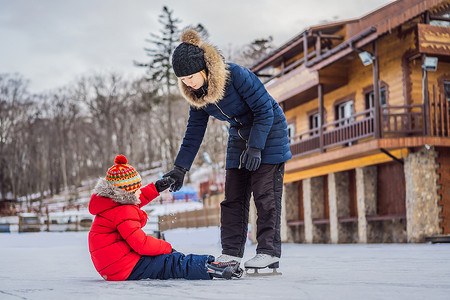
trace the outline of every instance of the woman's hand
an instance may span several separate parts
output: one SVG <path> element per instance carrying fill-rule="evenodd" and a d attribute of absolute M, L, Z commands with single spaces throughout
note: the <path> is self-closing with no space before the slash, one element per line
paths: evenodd
<path fill-rule="evenodd" d="M 261 150 L 256 148 L 249 147 L 245 152 L 243 156 L 243 161 L 246 165 L 246 169 L 250 171 L 254 171 L 258 169 L 260 165 L 261 161 Z"/>
<path fill-rule="evenodd" d="M 156 189 L 157 190 L 159 194 L 160 193 L 168 188 L 170 188 L 168 187 L 176 181 L 172 178 L 170 177 L 166 177 L 161 179 L 157 180 L 154 184 Z"/>
<path fill-rule="evenodd" d="M 180 190 L 183 185 L 184 177 L 187 171 L 187 170 L 181 167 L 177 166 L 175 166 L 173 170 L 163 175 L 163 178 L 169 177 L 175 181 L 170 185 L 170 191 L 173 192 Z"/>

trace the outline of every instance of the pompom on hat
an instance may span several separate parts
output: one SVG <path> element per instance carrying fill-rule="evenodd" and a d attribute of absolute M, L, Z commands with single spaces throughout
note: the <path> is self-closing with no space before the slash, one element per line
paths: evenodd
<path fill-rule="evenodd" d="M 106 177 L 107 182 L 115 186 L 128 192 L 133 193 L 139 189 L 142 185 L 141 181 L 141 177 L 137 171 L 131 166 L 127 164 L 127 158 L 123 155 L 117 155 L 114 161 L 116 165 L 109 168 L 107 172 Z"/>
<path fill-rule="evenodd" d="M 204 51 L 199 47 L 201 43 L 201 39 L 197 32 L 192 29 L 190 29 L 182 33 L 181 40 L 181 44 L 177 46 L 172 56 L 172 66 L 176 76 L 181 77 L 188 76 L 194 74 L 203 70 L 206 68 L 206 63 L 204 57 Z"/>

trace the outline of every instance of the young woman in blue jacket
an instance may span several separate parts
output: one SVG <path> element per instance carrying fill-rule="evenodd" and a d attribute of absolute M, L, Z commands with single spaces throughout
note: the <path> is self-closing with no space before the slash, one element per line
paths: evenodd
<path fill-rule="evenodd" d="M 281 254 L 280 220 L 284 170 L 284 163 L 291 158 L 286 118 L 279 104 L 272 98 L 256 75 L 246 68 L 232 63 L 226 63 L 217 49 L 201 39 L 196 30 L 190 29 L 182 33 L 181 43 L 175 50 L 172 57 L 173 70 L 178 78 L 180 91 L 190 105 L 189 118 L 185 135 L 174 164 L 174 169 L 163 176 L 171 176 L 175 181 L 171 187 L 174 192 L 182 187 L 185 174 L 190 168 L 201 144 L 210 116 L 229 123 L 229 137 L 227 149 L 226 168 L 225 199 L 221 203 L 221 232 L 222 254 L 215 260 L 221 262 L 236 261 L 240 263 L 243 256 L 247 233 L 250 197 L 252 192 L 257 211 L 257 226 L 256 235 L 258 243 L 255 256 L 243 265 L 248 268 L 278 267 Z"/>

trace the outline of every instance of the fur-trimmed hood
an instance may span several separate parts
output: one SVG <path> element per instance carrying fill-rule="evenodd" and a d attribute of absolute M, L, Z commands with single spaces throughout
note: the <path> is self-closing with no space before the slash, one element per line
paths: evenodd
<path fill-rule="evenodd" d="M 134 193 L 127 192 L 115 186 L 110 183 L 104 178 L 100 178 L 94 188 L 93 192 L 98 196 L 111 199 L 115 202 L 119 204 L 124 204 L 137 205 L 142 202 L 136 197 Z"/>
<path fill-rule="evenodd" d="M 182 82 L 181 79 L 178 79 L 178 84 L 181 92 L 190 105 L 197 108 L 201 108 L 209 104 L 214 104 L 219 102 L 224 96 L 227 83 L 230 75 L 229 73 L 228 66 L 225 62 L 223 57 L 215 47 L 208 43 L 202 40 L 198 33 L 194 29 L 190 29 L 182 33 L 180 40 L 182 42 L 191 44 L 198 47 L 204 51 L 204 58 L 206 65 L 208 76 L 208 91 L 207 95 L 198 98 L 191 87 L 189 87 Z"/>

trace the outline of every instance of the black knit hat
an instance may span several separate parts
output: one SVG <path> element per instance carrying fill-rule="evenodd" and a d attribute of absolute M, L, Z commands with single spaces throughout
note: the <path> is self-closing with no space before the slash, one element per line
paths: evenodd
<path fill-rule="evenodd" d="M 172 56 L 172 65 L 176 76 L 179 77 L 188 76 L 201 71 L 206 68 L 206 64 L 203 56 L 205 52 L 197 46 L 187 43 L 183 42 L 176 48 Z"/>

